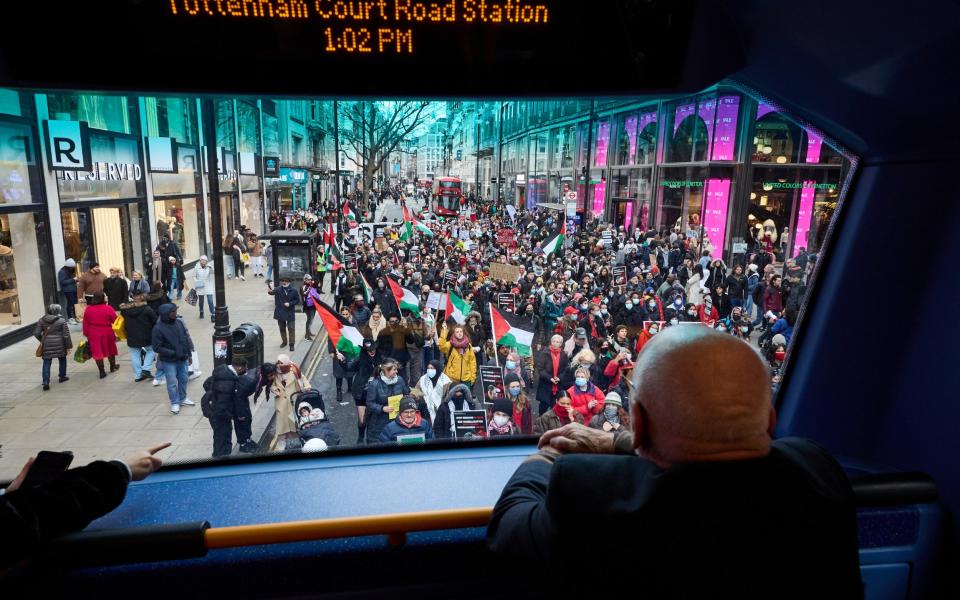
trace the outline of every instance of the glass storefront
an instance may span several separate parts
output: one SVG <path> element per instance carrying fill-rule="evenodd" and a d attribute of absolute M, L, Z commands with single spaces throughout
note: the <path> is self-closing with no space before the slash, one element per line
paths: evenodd
<path fill-rule="evenodd" d="M 262 215 L 262 208 L 263 200 L 259 191 L 254 191 L 250 192 L 243 192 L 240 204 L 240 220 L 248 229 L 259 234 L 263 229 L 264 225 Z"/>
<path fill-rule="evenodd" d="M 49 260 L 49 233 L 44 211 L 0 214 L 0 336 L 22 325 L 31 325 L 45 313 L 45 307 L 52 299 L 53 290 L 45 280 L 50 278 L 52 267 Z"/>
<path fill-rule="evenodd" d="M 99 262 L 105 271 L 111 268 L 121 268 L 127 276 L 136 268 L 134 261 L 135 254 L 138 250 L 149 257 L 149 238 L 144 246 L 141 230 L 142 211 L 138 202 L 119 205 L 103 206 L 78 206 L 61 209 L 61 217 L 63 230 L 65 257 L 75 259 L 81 272 L 88 270 L 93 262 Z"/>
<path fill-rule="evenodd" d="M 179 246 L 184 263 L 191 262 L 199 259 L 204 252 L 201 236 L 202 228 L 202 207 L 199 202 L 199 196 L 190 198 L 169 198 L 159 199 L 154 201 L 157 232 L 157 240 L 162 239 L 164 235 L 169 235 L 171 240 Z"/>
<path fill-rule="evenodd" d="M 685 235 L 697 251 L 708 250 L 717 258 L 726 257 L 722 254 L 727 244 L 730 210 L 735 191 L 735 173 L 732 167 L 703 166 L 694 165 L 681 167 L 662 168 L 656 208 L 656 228 L 660 231 L 675 231 Z"/>

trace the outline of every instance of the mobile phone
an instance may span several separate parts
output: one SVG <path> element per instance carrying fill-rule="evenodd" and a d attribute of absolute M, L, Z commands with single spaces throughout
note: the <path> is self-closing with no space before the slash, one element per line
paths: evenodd
<path fill-rule="evenodd" d="M 69 451 L 60 452 L 44 451 L 40 451 L 35 460 L 28 471 L 23 483 L 23 487 L 31 487 L 51 482 L 62 473 L 67 470 L 73 459 L 73 453 Z"/>

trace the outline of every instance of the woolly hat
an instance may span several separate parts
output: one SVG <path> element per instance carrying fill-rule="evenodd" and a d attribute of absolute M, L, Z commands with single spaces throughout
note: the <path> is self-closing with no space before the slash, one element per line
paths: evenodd
<path fill-rule="evenodd" d="M 608 392 L 605 398 L 605 404 L 615 405 L 621 407 L 622 407 L 622 398 L 618 393 L 614 392 Z"/>
<path fill-rule="evenodd" d="M 513 403 L 508 399 L 504 398 L 500 398 L 494 401 L 494 412 L 499 412 L 503 413 L 507 415 L 512 415 L 513 411 Z"/>
<path fill-rule="evenodd" d="M 406 410 L 417 410 L 417 404 L 416 400 L 411 397 L 407 396 L 402 399 L 399 405 L 399 411 L 402 412 Z"/>
<path fill-rule="evenodd" d="M 517 383 L 521 383 L 520 377 L 515 373 L 508 373 L 503 377 L 504 385 L 508 387 L 512 383 L 516 382 Z"/>
<path fill-rule="evenodd" d="M 750 264 L 748 267 L 748 270 L 754 273 L 756 273 L 758 270 L 758 265 L 754 264 Z"/>
<path fill-rule="evenodd" d="M 781 346 L 787 346 L 786 338 L 781 334 L 777 334 L 772 337 L 772 344 L 774 347 Z"/>
<path fill-rule="evenodd" d="M 71 267 L 72 268 L 76 266 L 76 263 L 74 259 L 70 258 L 69 258 L 65 261 L 64 265 L 67 267 Z"/>

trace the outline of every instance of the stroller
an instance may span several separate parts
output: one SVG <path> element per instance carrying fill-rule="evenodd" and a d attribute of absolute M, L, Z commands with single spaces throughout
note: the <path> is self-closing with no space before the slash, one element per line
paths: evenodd
<path fill-rule="evenodd" d="M 309 440 L 314 438 L 321 439 L 330 447 L 340 445 L 340 438 L 335 427 L 326 416 L 325 405 L 322 395 L 316 390 L 310 389 L 294 393 L 291 397 L 291 402 L 293 406 L 297 427 L 298 435 L 301 446 Z"/>

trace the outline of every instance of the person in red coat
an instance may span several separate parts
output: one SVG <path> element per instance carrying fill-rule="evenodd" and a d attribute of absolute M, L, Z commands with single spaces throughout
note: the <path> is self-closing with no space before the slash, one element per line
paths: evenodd
<path fill-rule="evenodd" d="M 700 322 L 710 327 L 714 327 L 719 320 L 719 313 L 717 309 L 713 304 L 712 296 L 708 295 L 704 295 L 704 302 L 697 309 Z"/>
<path fill-rule="evenodd" d="M 82 332 L 86 338 L 92 357 L 98 366 L 100 378 L 105 378 L 107 374 L 105 370 L 103 359 L 108 358 L 110 365 L 110 372 L 116 372 L 119 368 L 115 358 L 118 352 L 115 335 L 112 326 L 117 317 L 115 310 L 105 302 L 105 297 L 103 293 L 95 293 L 83 317 Z"/>
<path fill-rule="evenodd" d="M 650 321 L 652 322 L 647 322 L 645 328 L 643 329 L 638 337 L 635 353 L 639 353 L 645 345 L 648 342 L 662 329 L 664 322 Z"/>
<path fill-rule="evenodd" d="M 605 396 L 603 391 L 590 381 L 590 370 L 584 367 L 579 367 L 575 373 L 576 378 L 574 385 L 568 389 L 572 402 L 572 408 L 583 416 L 584 422 L 588 422 L 594 416 L 602 412 Z"/>

